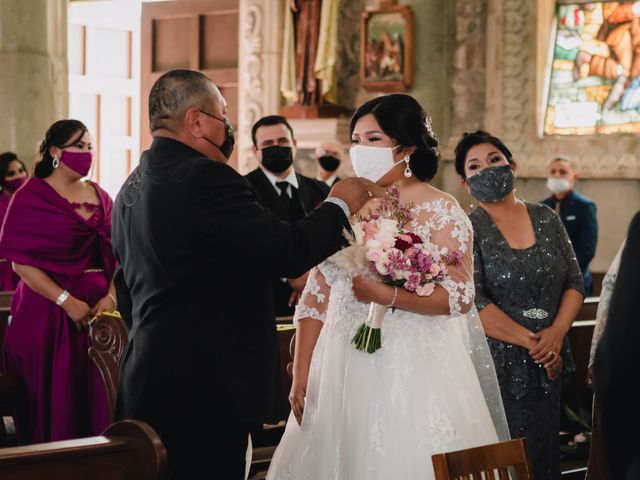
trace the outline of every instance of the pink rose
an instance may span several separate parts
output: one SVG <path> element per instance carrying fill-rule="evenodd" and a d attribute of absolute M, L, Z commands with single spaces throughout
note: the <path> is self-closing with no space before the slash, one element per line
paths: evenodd
<path fill-rule="evenodd" d="M 419 286 L 415 289 L 415 293 L 419 296 L 429 296 L 433 293 L 435 289 L 435 285 L 433 283 L 429 283 L 423 286 Z"/>
<path fill-rule="evenodd" d="M 433 276 L 437 276 L 441 269 L 439 265 L 436 264 L 432 264 L 429 270 L 430 274 Z"/>
<path fill-rule="evenodd" d="M 382 254 L 382 250 L 378 249 L 367 250 L 366 256 L 367 260 L 369 260 L 375 262 L 379 260 Z"/>

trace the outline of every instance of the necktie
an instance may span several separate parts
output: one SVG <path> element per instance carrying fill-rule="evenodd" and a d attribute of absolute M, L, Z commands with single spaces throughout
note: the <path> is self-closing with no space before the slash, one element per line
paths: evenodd
<path fill-rule="evenodd" d="M 291 212 L 291 199 L 288 194 L 289 183 L 285 181 L 279 181 L 275 184 L 280 190 L 280 197 L 281 201 L 286 213 L 287 217 L 289 217 Z"/>

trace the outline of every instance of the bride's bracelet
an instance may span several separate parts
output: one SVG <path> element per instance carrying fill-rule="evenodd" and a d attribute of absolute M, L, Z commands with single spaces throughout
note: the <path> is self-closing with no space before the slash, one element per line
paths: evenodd
<path fill-rule="evenodd" d="M 397 299 L 398 293 L 398 287 L 396 286 L 392 288 L 394 288 L 392 300 L 391 300 L 390 304 L 387 305 L 388 308 L 393 308 L 395 307 L 395 303 Z"/>

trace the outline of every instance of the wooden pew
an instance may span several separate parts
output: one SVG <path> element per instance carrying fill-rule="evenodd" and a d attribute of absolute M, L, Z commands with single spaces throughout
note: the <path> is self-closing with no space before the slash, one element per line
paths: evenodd
<path fill-rule="evenodd" d="M 126 420 L 112 425 L 105 430 L 102 436 L 25 446 L 0 449 L 0 477 L 4 480 L 48 480 L 52 479 L 97 480 L 153 480 L 166 478 L 166 451 L 156 432 L 142 421 Z"/>
<path fill-rule="evenodd" d="M 2 348 L 5 331 L 8 325 L 9 318 L 10 314 L 10 306 L 12 298 L 14 291 L 7 291 L 3 292 L 0 292 L 0 359 L 2 355 Z"/>
<path fill-rule="evenodd" d="M 576 317 L 575 321 L 588 320 L 595 320 L 598 306 L 599 302 L 599 297 L 586 297 L 583 302 L 583 304 Z"/>
<path fill-rule="evenodd" d="M 111 423 L 114 418 L 115 406 L 119 377 L 120 360 L 128 341 L 128 333 L 125 325 L 121 318 L 108 313 L 103 313 L 95 318 L 90 324 L 90 333 L 91 345 L 88 350 L 88 355 L 98 369 L 104 382 L 109 409 Z"/>

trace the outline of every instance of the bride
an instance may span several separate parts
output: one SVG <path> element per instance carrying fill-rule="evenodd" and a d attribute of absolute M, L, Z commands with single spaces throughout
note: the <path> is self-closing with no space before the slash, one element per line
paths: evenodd
<path fill-rule="evenodd" d="M 283 438 L 273 457 L 267 480 L 295 480 L 434 479 L 430 455 L 506 440 L 508 431 L 490 354 L 473 302 L 472 230 L 468 219 L 454 198 L 426 183 L 436 174 L 438 159 L 437 143 L 422 107 L 411 96 L 395 94 L 372 99 L 359 107 L 351 120 L 351 158 L 356 174 L 386 186 L 397 184 L 402 204 L 413 205 L 411 230 L 441 247 L 458 250 L 463 259 L 456 267 L 449 267 L 446 280 L 439 284 L 431 295 L 424 297 L 362 277 L 353 278 L 330 258 L 312 270 L 294 318 L 297 327 L 292 389 L 289 398 L 292 410 Z M 357 350 L 350 340 L 367 317 L 370 302 L 389 306 L 382 325 L 382 348 L 371 354 Z M 375 209 L 375 199 L 366 208 Z"/>

